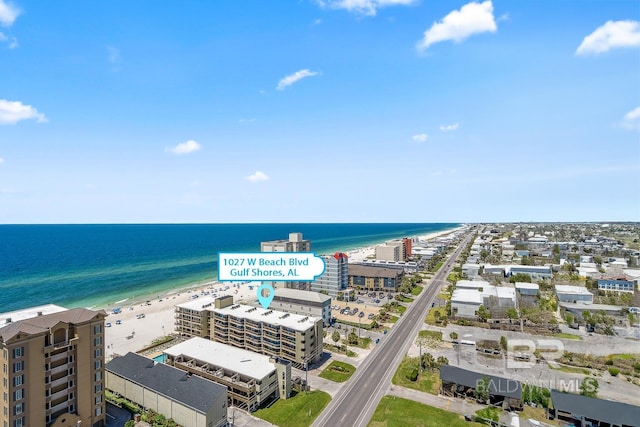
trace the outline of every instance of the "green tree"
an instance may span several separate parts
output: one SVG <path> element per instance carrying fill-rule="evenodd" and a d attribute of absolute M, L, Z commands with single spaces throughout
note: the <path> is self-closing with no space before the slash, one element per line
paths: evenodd
<path fill-rule="evenodd" d="M 352 331 L 348 336 L 348 340 L 349 344 L 354 345 L 358 344 L 358 335 L 354 332 Z"/>
<path fill-rule="evenodd" d="M 430 353 L 424 353 L 423 355 L 422 353 L 421 367 L 424 369 L 431 370 L 436 367 L 436 360 L 432 354 Z"/>
<path fill-rule="evenodd" d="M 478 401 L 483 402 L 488 402 L 490 394 L 489 388 L 490 384 L 490 378 L 485 376 L 478 380 L 476 385 L 475 392 L 475 396 Z"/>
<path fill-rule="evenodd" d="M 135 421 L 134 420 L 131 420 L 127 421 L 124 425 L 124 427 L 134 427 L 135 423 Z"/>
<path fill-rule="evenodd" d="M 522 273 L 518 273 L 513 275 L 512 275 L 509 280 L 510 283 L 522 282 L 531 283 L 531 278 L 528 274 Z"/>
<path fill-rule="evenodd" d="M 500 339 L 500 345 L 502 349 L 506 351 L 507 349 L 507 340 L 505 336 L 501 336 Z"/>
<path fill-rule="evenodd" d="M 491 317 L 490 314 L 489 310 L 483 305 L 480 305 L 477 312 L 477 315 L 480 320 L 484 322 Z"/>
<path fill-rule="evenodd" d="M 508 310 L 507 308 L 506 314 L 509 319 L 517 319 L 518 317 L 518 313 L 516 309 L 514 308 L 509 308 Z"/>
<path fill-rule="evenodd" d="M 332 339 L 337 346 L 338 341 L 339 343 L 340 337 L 340 333 L 336 330 L 335 330 L 332 335 Z"/>
<path fill-rule="evenodd" d="M 443 365 L 448 365 L 449 363 L 449 359 L 444 356 L 439 356 L 437 359 L 436 364 L 437 362 L 437 367 L 439 368 Z"/>
<path fill-rule="evenodd" d="M 451 332 L 449 335 L 452 340 L 457 340 L 458 338 L 458 333 L 456 332 Z"/>
<path fill-rule="evenodd" d="M 586 377 L 581 383 L 579 387 L 581 395 L 596 398 L 599 386 L 598 380 L 592 377 Z"/>

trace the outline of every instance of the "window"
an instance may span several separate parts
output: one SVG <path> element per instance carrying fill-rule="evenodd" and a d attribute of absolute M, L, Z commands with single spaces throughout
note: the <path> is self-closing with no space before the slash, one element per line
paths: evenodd
<path fill-rule="evenodd" d="M 96 369 L 96 370 L 101 368 L 101 360 L 96 360 L 94 363 L 94 369 Z"/>
<path fill-rule="evenodd" d="M 22 347 L 18 347 L 14 349 L 13 350 L 13 356 L 14 358 L 18 358 L 22 357 L 24 352 L 24 348 Z"/>
<path fill-rule="evenodd" d="M 24 368 L 24 361 L 20 361 L 13 364 L 13 371 L 14 373 L 22 371 Z"/>
<path fill-rule="evenodd" d="M 15 391 L 14 391 L 13 395 L 14 401 L 17 401 L 23 399 L 23 389 L 19 389 Z"/>
<path fill-rule="evenodd" d="M 96 384 L 94 388 L 94 392 L 97 393 L 101 391 L 102 391 L 102 384 Z"/>
<path fill-rule="evenodd" d="M 19 403 L 14 406 L 14 415 L 18 415 L 24 412 L 23 409 L 24 409 L 23 404 L 24 403 Z"/>
<path fill-rule="evenodd" d="M 24 379 L 23 375 L 15 376 L 13 382 L 15 387 L 22 385 L 24 381 Z"/>
<path fill-rule="evenodd" d="M 102 403 L 102 395 L 99 395 L 95 397 L 95 404 L 98 405 Z"/>
<path fill-rule="evenodd" d="M 95 325 L 94 328 L 94 334 L 100 334 L 102 331 L 102 326 L 100 325 Z"/>
<path fill-rule="evenodd" d="M 19 417 L 21 418 L 16 418 L 14 421 L 14 427 L 24 427 L 24 417 Z"/>
<path fill-rule="evenodd" d="M 7 402 L 8 400 L 8 396 L 7 392 L 4 392 L 4 394 L 3 398 L 4 402 Z"/>
<path fill-rule="evenodd" d="M 6 375 L 8 368 L 6 362 L 4 365 L 3 363 L 3 371 Z"/>
<path fill-rule="evenodd" d="M 100 337 L 96 337 L 94 340 L 94 344 L 95 346 L 99 346 L 102 345 L 102 338 Z"/>
<path fill-rule="evenodd" d="M 102 356 L 102 352 L 100 348 L 99 348 L 94 351 L 94 357 L 98 358 Z"/>
<path fill-rule="evenodd" d="M 101 372 L 96 372 L 94 377 L 96 382 L 101 381 L 102 377 Z"/>
<path fill-rule="evenodd" d="M 102 415 L 102 407 L 97 407 L 95 411 L 96 416 L 98 416 Z"/>

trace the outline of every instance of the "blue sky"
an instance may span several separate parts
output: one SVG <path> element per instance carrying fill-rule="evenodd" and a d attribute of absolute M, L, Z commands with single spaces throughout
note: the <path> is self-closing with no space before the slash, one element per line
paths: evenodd
<path fill-rule="evenodd" d="M 640 6 L 637 1 L 488 1 L 480 2 L 416 0 L 180 1 L 40 2 L 24 0 L 0 0 L 0 223 L 279 222 L 385 222 L 592 221 L 640 220 Z"/>

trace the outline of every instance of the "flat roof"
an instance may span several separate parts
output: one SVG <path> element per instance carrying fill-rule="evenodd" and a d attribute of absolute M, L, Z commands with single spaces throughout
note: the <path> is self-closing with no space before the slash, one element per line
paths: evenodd
<path fill-rule="evenodd" d="M 9 319 L 13 322 L 30 319 L 39 315 L 46 315 L 66 311 L 67 309 L 58 305 L 50 304 L 45 305 L 37 306 L 9 312 L 0 313 L 0 328 L 6 324 L 8 319 Z"/>
<path fill-rule="evenodd" d="M 388 278 L 398 278 L 403 274 L 401 269 L 389 267 L 376 266 L 372 265 L 358 264 L 353 263 L 348 265 L 348 275 L 351 276 L 379 277 Z"/>
<path fill-rule="evenodd" d="M 244 376 L 258 380 L 260 380 L 272 374 L 276 369 L 268 356 L 263 355 L 200 337 L 195 337 L 164 350 L 164 353 L 174 357 L 183 356 L 188 359 L 196 359 L 214 366 L 238 373 Z"/>
<path fill-rule="evenodd" d="M 454 302 L 467 303 L 471 303 L 481 305 L 483 302 L 483 294 L 476 289 L 455 289 L 452 295 L 451 301 Z"/>
<path fill-rule="evenodd" d="M 476 289 L 483 288 L 489 286 L 491 286 L 489 282 L 485 281 L 477 280 L 460 280 L 456 282 L 456 288 L 463 288 Z"/>
<path fill-rule="evenodd" d="M 213 312 L 244 319 L 248 319 L 257 322 L 263 322 L 275 325 L 287 327 L 302 332 L 314 327 L 315 324 L 319 319 L 315 317 L 298 315 L 281 311 L 260 308 L 247 305 L 235 304 L 234 305 L 219 309 L 213 306 L 207 309 Z"/>
<path fill-rule="evenodd" d="M 176 307 L 193 310 L 200 311 L 210 306 L 214 306 L 214 304 L 216 297 L 210 296 L 194 298 L 186 302 L 176 305 Z M 197 293 L 193 295 L 198 295 Z"/>
<path fill-rule="evenodd" d="M 535 283 L 520 282 L 516 282 L 515 284 L 515 288 L 518 289 L 532 289 L 537 290 L 539 289 L 539 285 Z"/>
<path fill-rule="evenodd" d="M 329 296 L 316 292 L 295 289 L 285 288 L 276 288 L 274 299 L 282 298 L 286 298 L 295 300 L 315 302 L 319 303 L 323 303 L 332 299 Z"/>
<path fill-rule="evenodd" d="M 588 291 L 586 287 L 569 285 L 556 285 L 555 287 L 556 293 L 570 294 L 581 295 L 593 295 L 592 293 Z"/>
<path fill-rule="evenodd" d="M 516 399 L 521 399 L 522 390 L 520 381 L 496 376 L 468 370 L 461 368 L 444 364 L 440 368 L 440 376 L 441 380 L 472 388 L 476 388 L 480 380 L 486 377 L 489 379 L 489 391 L 491 395 L 511 398 Z"/>

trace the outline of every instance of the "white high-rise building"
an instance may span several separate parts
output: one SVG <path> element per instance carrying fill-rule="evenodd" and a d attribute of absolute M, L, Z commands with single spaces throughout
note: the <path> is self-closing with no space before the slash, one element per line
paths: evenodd
<path fill-rule="evenodd" d="M 319 277 L 315 281 L 311 282 L 311 291 L 327 294 L 333 298 L 337 298 L 338 293 L 346 289 L 348 284 L 348 256 L 344 253 L 336 252 L 335 254 L 322 256 L 325 262 L 325 272 Z"/>

